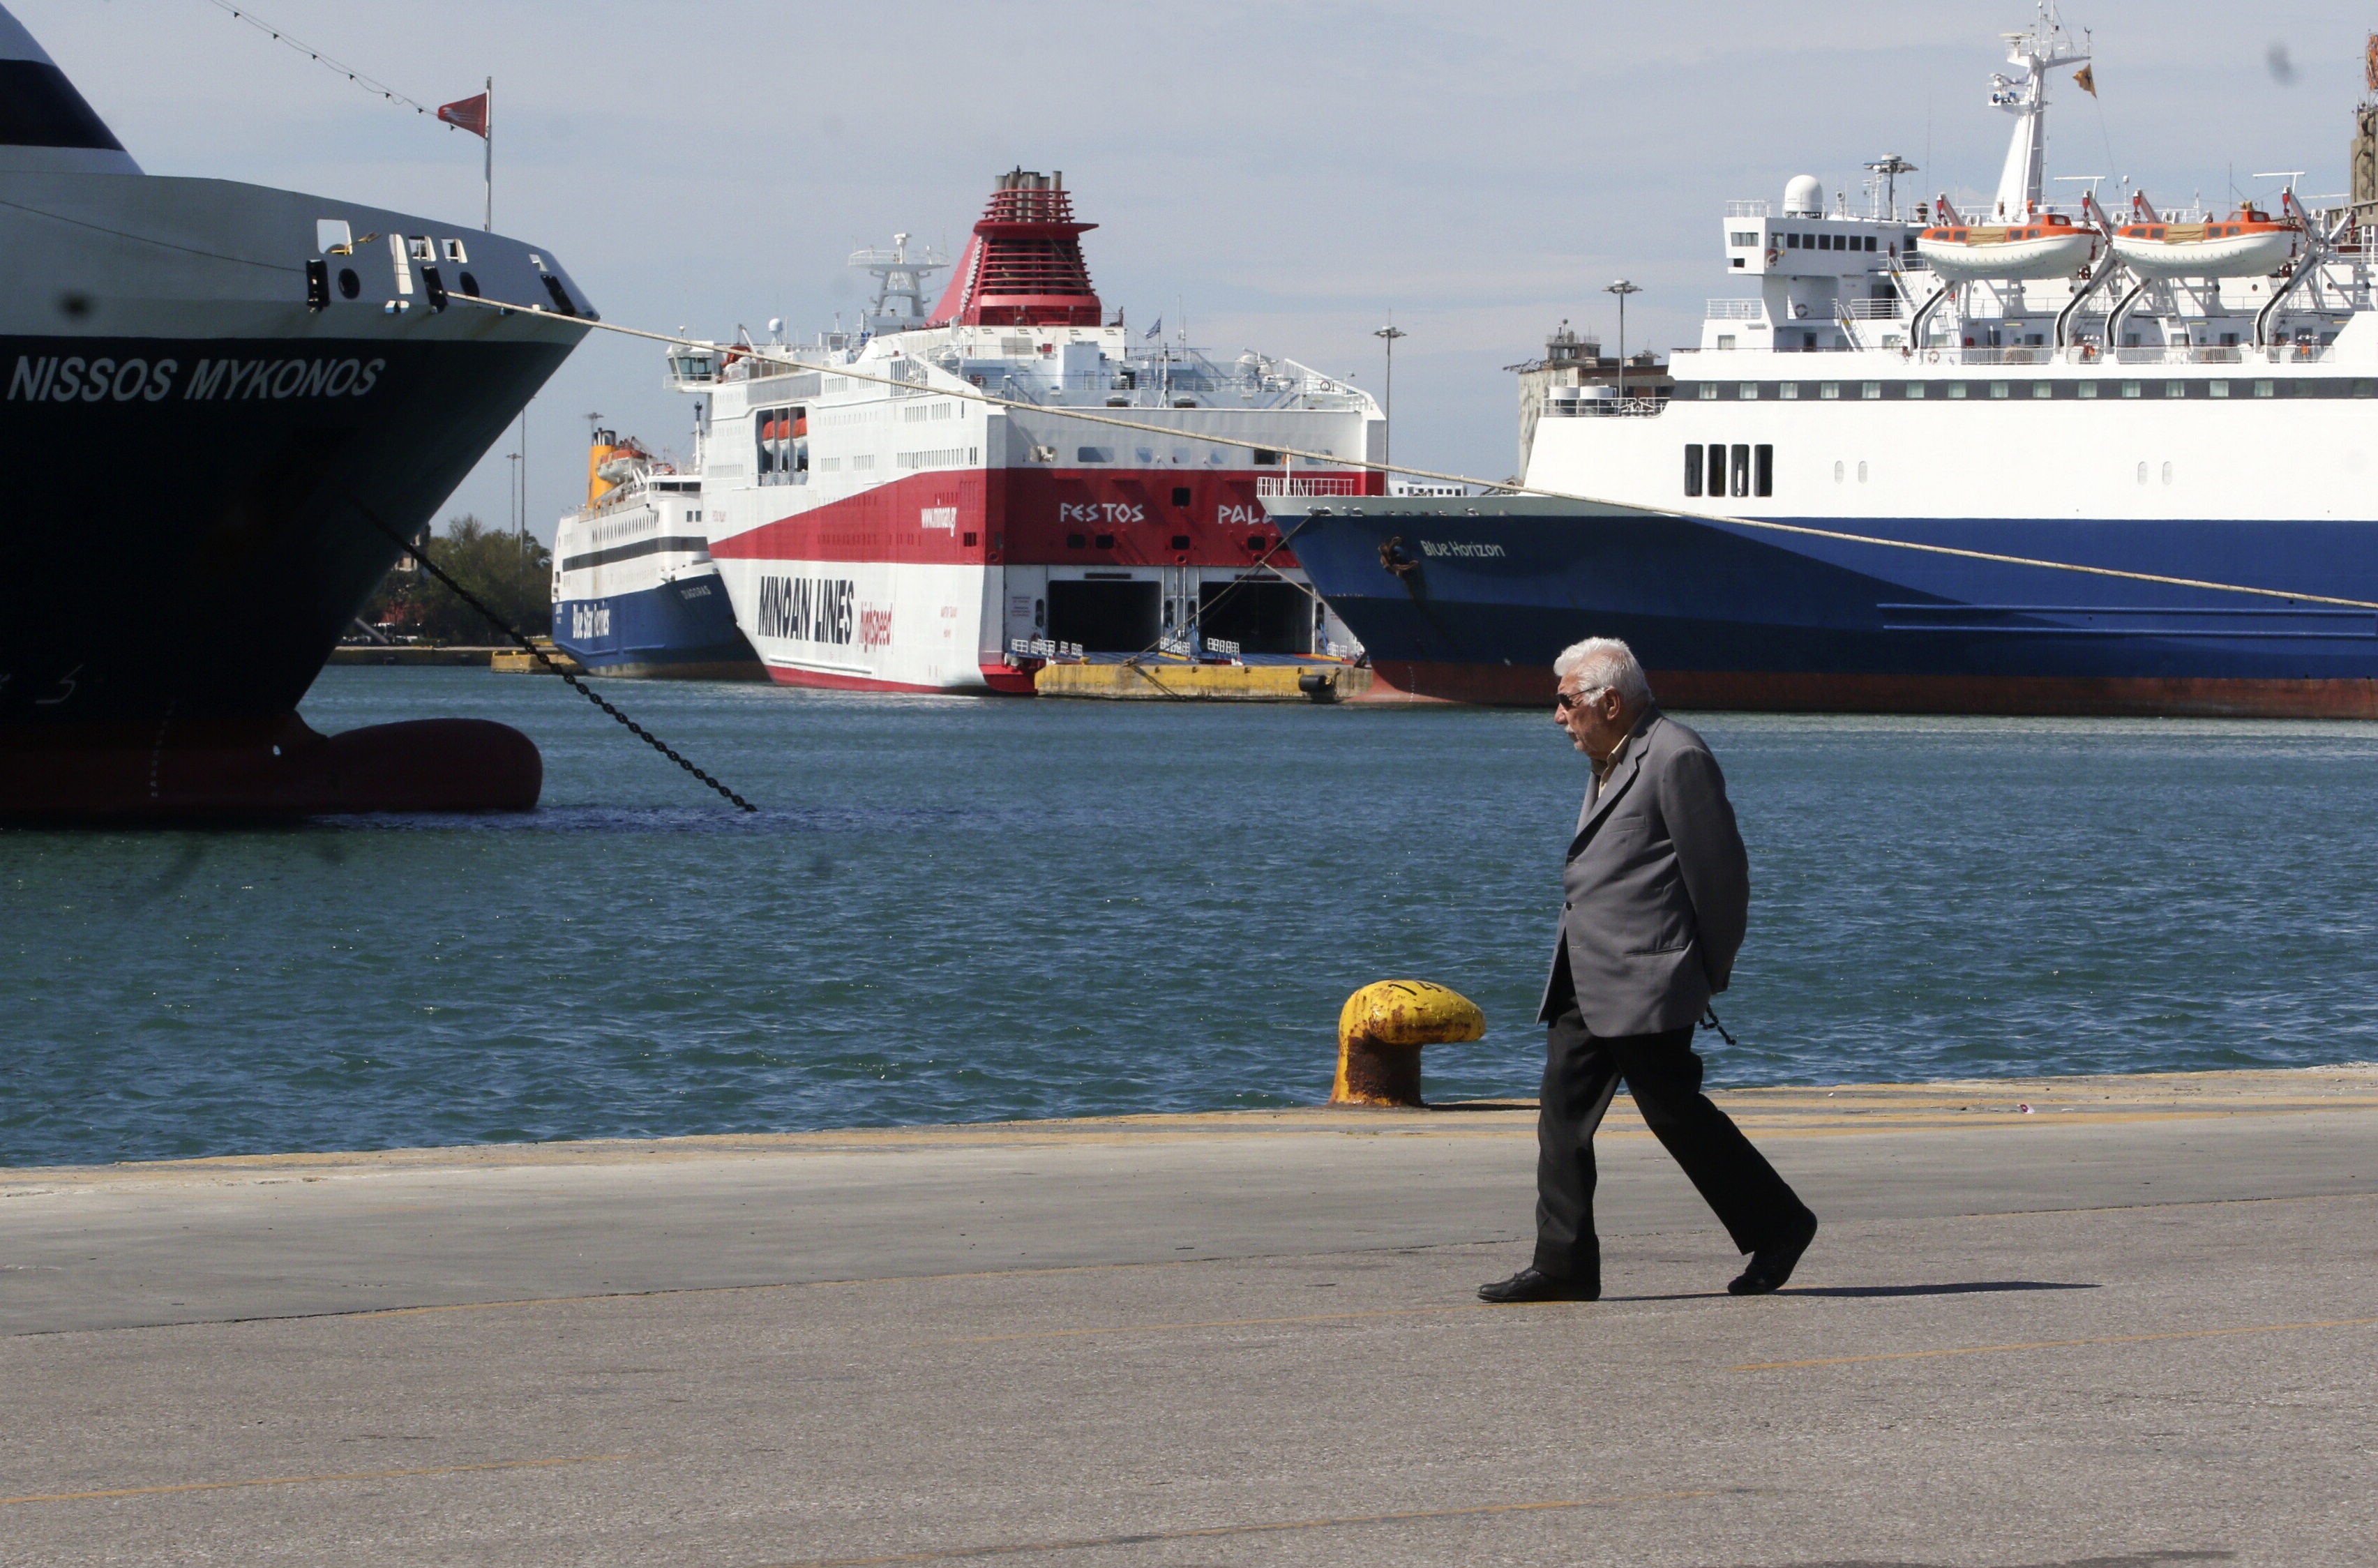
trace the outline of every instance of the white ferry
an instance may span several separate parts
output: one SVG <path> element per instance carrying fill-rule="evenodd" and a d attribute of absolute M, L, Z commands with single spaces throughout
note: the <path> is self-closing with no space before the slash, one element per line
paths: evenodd
<path fill-rule="evenodd" d="M 2378 186 L 2314 210 L 2289 187 L 2230 211 L 2160 212 L 2140 195 L 2117 221 L 2093 198 L 2050 201 L 2046 130 L 2051 84 L 2088 66 L 2088 54 L 2044 0 L 1989 94 L 2015 124 L 1995 198 L 1968 216 L 1944 197 L 1901 206 L 1905 159 L 1876 159 L 1863 200 L 1799 176 L 1780 203 L 1730 201 L 1719 226 L 1723 269 L 1742 291 L 1710 302 L 1698 343 L 1673 355 L 1674 397 L 1618 399 L 1556 390 L 1534 436 L 1524 493 L 1453 501 L 1282 497 L 1272 504 L 1322 592 L 1367 644 L 1380 678 L 1372 694 L 1534 703 L 1550 694 L 1549 659 L 1567 641 L 1594 631 L 1629 639 L 1671 704 L 1764 709 L 2378 716 Z M 2356 162 L 2378 151 L 2378 66 Z"/>
<path fill-rule="evenodd" d="M 560 520 L 553 550 L 553 641 L 593 673 L 624 676 L 733 679 L 763 678 L 757 657 L 739 630 L 704 532 L 702 478 L 607 428 L 591 434 L 586 505 Z"/>
<path fill-rule="evenodd" d="M 1030 692 L 1035 671 L 1051 657 L 1150 654 L 1185 658 L 1351 655 L 1352 635 L 1318 600 L 1257 497 L 1258 481 L 1304 495 L 1384 495 L 1382 477 L 1351 465 L 1377 456 L 1385 433 L 1377 403 L 1344 380 L 1253 350 L 1220 365 L 1154 325 L 1137 331 L 1108 314 L 1091 283 L 1063 176 L 1017 170 L 1003 176 L 936 305 L 925 309 L 923 284 L 947 259 L 898 240 L 851 257 L 879 281 L 863 329 L 799 345 L 741 341 L 672 350 L 671 383 L 698 396 L 704 535 L 741 628 L 776 682 L 863 690 Z M 1326 454 L 1323 462 L 1290 461 L 1285 448 Z"/>

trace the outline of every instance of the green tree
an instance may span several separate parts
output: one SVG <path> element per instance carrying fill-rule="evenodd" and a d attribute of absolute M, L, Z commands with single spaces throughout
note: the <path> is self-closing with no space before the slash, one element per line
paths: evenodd
<path fill-rule="evenodd" d="M 429 559 L 513 627 L 529 635 L 547 634 L 551 618 L 551 554 L 535 539 L 485 526 L 474 515 L 449 520 L 444 535 L 429 537 L 423 549 Z M 390 573 L 361 618 L 431 642 L 481 644 L 505 641 L 504 634 L 430 575 L 413 568 L 409 557 Z"/>

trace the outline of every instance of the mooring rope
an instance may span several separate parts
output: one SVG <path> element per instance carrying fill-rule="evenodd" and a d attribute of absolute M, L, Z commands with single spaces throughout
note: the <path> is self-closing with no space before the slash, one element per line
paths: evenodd
<path fill-rule="evenodd" d="M 357 503 L 366 519 L 438 581 L 518 646 L 585 699 L 668 760 L 746 812 L 756 812 L 760 808 L 652 734 L 551 659 L 547 653 L 431 559 L 425 551 Z"/>
<path fill-rule="evenodd" d="M 1490 495 L 1530 496 L 1614 508 L 1625 512 L 2035 569 L 2310 604 L 2378 611 L 2378 602 L 2165 575 L 1851 533 L 1811 526 L 1619 501 L 1580 493 L 1484 480 L 1464 474 L 1275 446 L 1244 438 L 1198 433 L 1194 438 L 1206 444 L 1276 452 L 1283 456 L 1381 473 L 1395 473 L 1481 488 Z M 822 365 L 742 345 L 720 345 L 678 334 L 654 332 L 581 316 L 573 318 L 585 327 L 676 346 L 709 349 L 726 347 L 741 357 L 905 389 L 913 394 L 927 391 L 915 383 L 840 365 Z M 1183 429 L 1073 408 L 1051 407 L 971 389 L 931 388 L 931 395 L 1177 438 L 1188 436 Z M 516 305 L 453 293 L 451 300 L 504 312 L 554 314 L 544 305 Z"/>

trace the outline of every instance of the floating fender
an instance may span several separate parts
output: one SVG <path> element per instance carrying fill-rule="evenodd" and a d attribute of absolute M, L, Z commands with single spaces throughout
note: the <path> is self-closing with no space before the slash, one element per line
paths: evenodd
<path fill-rule="evenodd" d="M 1397 979 L 1374 982 L 1351 994 L 1342 1009 L 1339 1024 L 1339 1063 L 1330 1105 L 1418 1107 L 1423 1104 L 1420 1095 L 1420 1052 L 1424 1046 L 1479 1040 L 1485 1031 L 1483 1011 L 1474 1002 L 1444 986 L 1421 980 Z"/>

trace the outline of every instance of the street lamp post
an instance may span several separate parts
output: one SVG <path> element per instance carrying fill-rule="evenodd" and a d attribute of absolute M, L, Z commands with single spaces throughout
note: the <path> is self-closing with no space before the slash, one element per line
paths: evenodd
<path fill-rule="evenodd" d="M 1375 331 L 1373 335 L 1383 340 L 1386 345 L 1386 373 L 1384 388 L 1384 420 L 1382 461 L 1383 466 L 1391 461 L 1392 413 L 1392 353 L 1394 341 L 1410 334 L 1393 326 L 1391 317 L 1387 325 Z"/>
<path fill-rule="evenodd" d="M 1617 396 L 1623 401 L 1626 395 L 1625 381 L 1627 365 L 1624 318 L 1627 296 L 1641 292 L 1640 288 L 1628 281 L 1623 279 L 1607 285 L 1604 292 L 1617 295 L 1619 313 Z"/>

